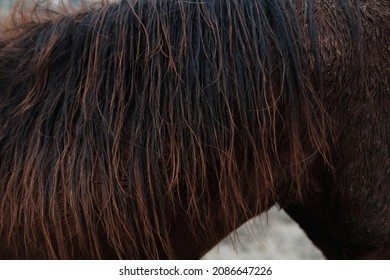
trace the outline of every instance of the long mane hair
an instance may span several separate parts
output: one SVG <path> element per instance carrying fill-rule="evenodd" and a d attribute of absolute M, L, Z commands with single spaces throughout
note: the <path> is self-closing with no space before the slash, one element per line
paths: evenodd
<path fill-rule="evenodd" d="M 302 193 L 308 165 L 314 156 L 328 162 L 329 119 L 318 97 L 321 87 L 318 43 L 316 38 L 312 0 L 302 2 L 310 26 L 302 27 L 294 1 L 276 0 L 187 1 L 175 0 L 129 0 L 86 4 L 75 8 L 55 7 L 41 3 L 30 6 L 24 3 L 3 24 L 0 35 L 0 256 L 23 258 L 178 258 L 169 235 L 184 225 L 195 232 L 200 227 L 206 236 L 214 234 L 216 218 L 224 228 L 236 228 L 242 221 L 268 209 L 280 194 L 276 186 L 289 181 L 287 193 L 298 198 Z"/>

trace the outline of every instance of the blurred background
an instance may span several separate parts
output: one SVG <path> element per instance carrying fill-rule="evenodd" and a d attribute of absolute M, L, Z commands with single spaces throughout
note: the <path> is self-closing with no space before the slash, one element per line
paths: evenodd
<path fill-rule="evenodd" d="M 268 213 L 261 216 L 248 222 L 224 240 L 205 256 L 204 259 L 324 259 L 322 253 L 315 247 L 296 223 L 290 219 L 284 211 L 273 207 Z M 0 16 L 6 15 L 12 5 L 13 0 L 0 0 Z"/>
<path fill-rule="evenodd" d="M 12 4 L 13 0 L 0 0 L 0 16 L 1 16 L 7 13 L 7 12 Z"/>
<path fill-rule="evenodd" d="M 248 222 L 241 227 L 224 240 L 205 256 L 204 259 L 257 259 L 280 260 L 307 260 L 324 259 L 323 254 L 315 247 L 302 230 L 283 210 L 279 210 L 277 207 L 273 207 L 268 213 L 264 213 L 259 217 Z"/>

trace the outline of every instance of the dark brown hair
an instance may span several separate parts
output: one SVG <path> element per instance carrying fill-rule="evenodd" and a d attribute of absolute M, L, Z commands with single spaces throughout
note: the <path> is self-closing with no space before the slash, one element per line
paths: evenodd
<path fill-rule="evenodd" d="M 170 232 L 179 230 L 182 224 L 195 231 L 197 226 L 212 236 L 216 216 L 226 228 L 236 228 L 242 221 L 270 208 L 279 194 L 275 187 L 282 181 L 292 182 L 290 192 L 299 198 L 306 175 L 306 167 L 312 156 L 319 155 L 327 162 L 328 143 L 327 115 L 317 96 L 320 89 L 318 50 L 314 25 L 302 30 L 293 1 L 275 0 L 188 1 L 172 0 L 130 0 L 116 3 L 102 3 L 67 9 L 38 4 L 13 11 L 12 20 L 3 21 L 0 39 L 0 256 L 16 258 L 177 258 Z"/>

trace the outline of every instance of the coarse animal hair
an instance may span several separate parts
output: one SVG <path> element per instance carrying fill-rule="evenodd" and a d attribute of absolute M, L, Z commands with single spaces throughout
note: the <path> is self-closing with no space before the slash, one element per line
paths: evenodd
<path fill-rule="evenodd" d="M 286 197 L 297 203 L 306 195 L 309 165 L 319 161 L 329 169 L 332 161 L 329 151 L 334 137 L 330 128 L 331 119 L 320 97 L 323 90 L 322 68 L 313 1 L 255 0 L 204 1 L 158 0 L 130 0 L 56 7 L 45 2 L 28 5 L 23 1 L 3 25 L 0 38 L 0 258 L 96 259 L 105 258 L 197 258 L 206 253 L 183 243 L 214 244 L 245 221 L 268 209 L 276 202 Z M 359 43 L 358 13 L 347 13 L 352 37 Z M 302 26 L 297 6 L 302 7 L 309 25 Z M 181 231 L 185 240 L 177 241 Z M 185 249 L 178 251 L 175 242 Z"/>

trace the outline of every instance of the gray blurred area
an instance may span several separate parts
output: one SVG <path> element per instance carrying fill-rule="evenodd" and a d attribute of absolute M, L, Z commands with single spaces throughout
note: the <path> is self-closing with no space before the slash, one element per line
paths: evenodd
<path fill-rule="evenodd" d="M 231 260 L 237 259 L 241 260 L 256 259 L 279 260 L 307 260 L 324 259 L 322 253 L 315 247 L 302 230 L 283 210 L 279 210 L 274 206 L 267 214 L 263 214 L 259 217 L 248 222 L 241 227 L 235 232 L 225 239 L 202 259 L 208 259 Z"/>
<path fill-rule="evenodd" d="M 3 16 L 7 14 L 11 7 L 14 1 L 15 0 L 0 0 L 0 16 Z"/>

